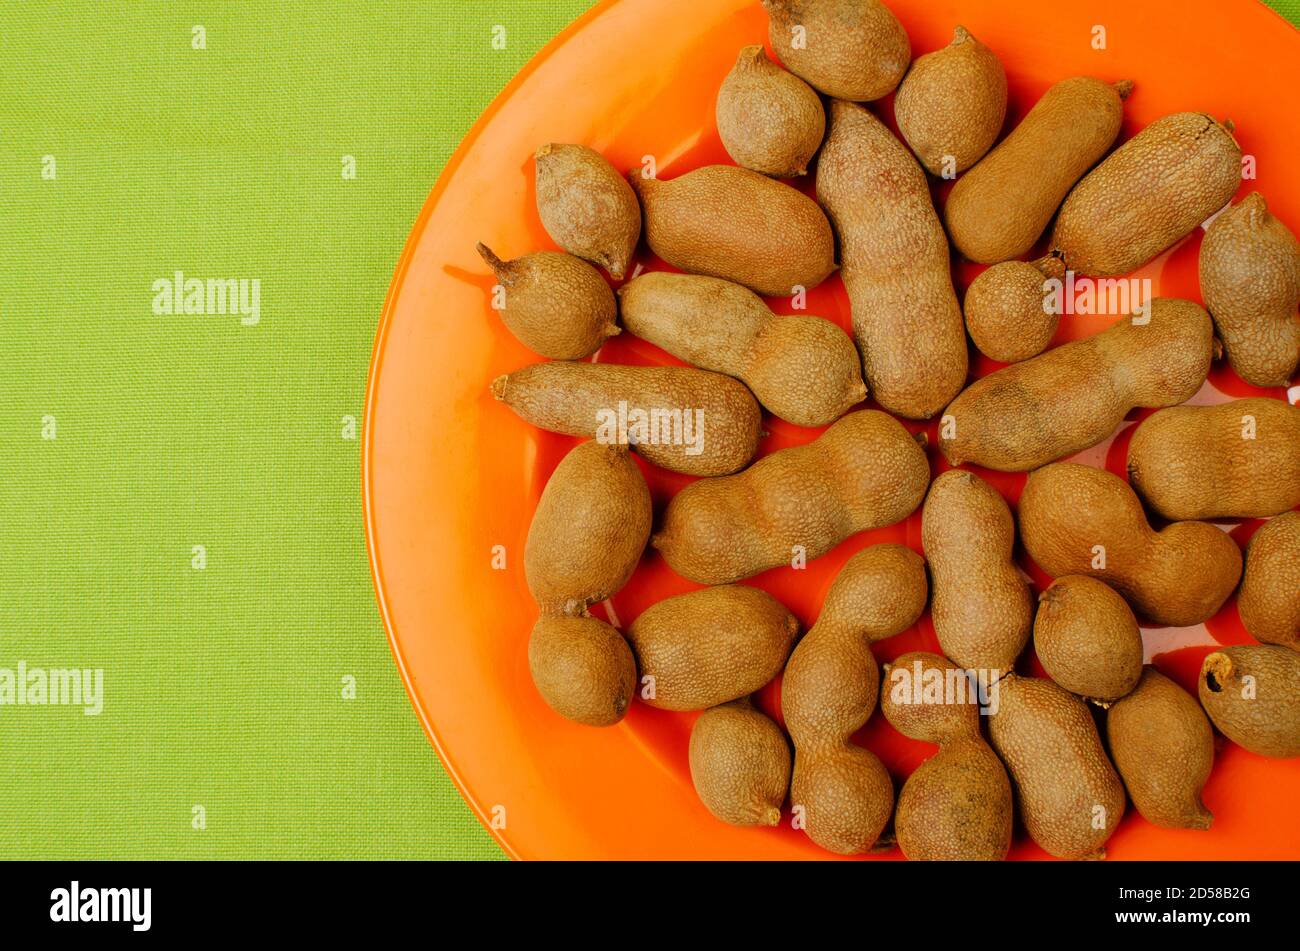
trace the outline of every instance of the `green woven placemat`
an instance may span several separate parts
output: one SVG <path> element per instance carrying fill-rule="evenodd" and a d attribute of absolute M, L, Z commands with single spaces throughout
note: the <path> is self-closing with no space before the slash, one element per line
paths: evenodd
<path fill-rule="evenodd" d="M 0 857 L 488 857 L 502 854 L 447 779 L 406 700 L 377 615 L 362 536 L 357 435 L 374 329 L 399 251 L 443 163 L 494 95 L 542 45 L 589 5 L 588 0 L 393 3 L 5 3 L 0 40 L 0 652 L 0 694 L 7 670 L 103 669 L 102 712 L 87 716 L 80 706 L 0 706 Z M 176 273 L 205 281 L 199 314 L 171 306 Z M 244 313 L 214 297 L 209 313 L 206 279 L 244 280 Z M 505 27 L 505 49 L 493 48 L 495 26 Z"/>
<path fill-rule="evenodd" d="M 1267 0 L 1267 5 L 1271 7 L 1278 12 L 1292 23 L 1300 27 L 1300 0 Z"/>
<path fill-rule="evenodd" d="M 447 780 L 406 701 L 376 614 L 360 527 L 358 433 L 372 335 L 398 252 L 438 172 L 475 117 L 527 59 L 589 4 L 588 0 L 344 3 L 83 3 L 6 3 L 0 33 L 0 673 L 0 698 L 19 672 L 69 704 L 0 705 L 0 857 L 94 858 L 293 857 L 496 857 L 502 855 Z M 1273 0 L 1295 21 L 1300 0 Z"/>

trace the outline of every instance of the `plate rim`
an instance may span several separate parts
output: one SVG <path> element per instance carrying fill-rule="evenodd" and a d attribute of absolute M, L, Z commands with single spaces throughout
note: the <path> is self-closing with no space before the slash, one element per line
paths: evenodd
<path fill-rule="evenodd" d="M 393 323 L 395 306 L 416 250 L 432 212 L 474 144 L 508 99 L 546 60 L 550 53 L 619 1 L 599 0 L 534 53 L 492 100 L 462 138 L 438 176 L 409 231 L 388 287 L 373 340 L 365 391 L 360 481 L 363 521 L 368 565 L 381 622 L 410 707 L 460 796 L 499 847 L 513 860 L 524 859 L 511 842 L 494 827 L 487 813 L 467 787 L 437 729 L 416 697 L 413 677 L 395 632 L 376 533 L 374 472 L 375 440 L 374 414 L 388 335 Z"/>

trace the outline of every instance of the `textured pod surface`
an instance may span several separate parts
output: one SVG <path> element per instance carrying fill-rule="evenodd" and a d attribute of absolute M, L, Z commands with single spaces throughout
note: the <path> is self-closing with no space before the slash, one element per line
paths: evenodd
<path fill-rule="evenodd" d="M 892 544 L 872 545 L 853 556 L 840 571 L 825 598 L 818 620 L 795 649 L 786 668 L 782 686 L 782 713 L 796 747 L 806 751 L 824 745 L 841 745 L 848 742 L 875 709 L 880 675 L 868 644 L 896 635 L 912 626 L 924 612 L 927 596 L 927 583 L 923 558 L 904 546 Z"/>
<path fill-rule="evenodd" d="M 844 855 L 866 852 L 875 844 L 893 811 L 893 786 L 886 769 L 875 754 L 850 742 L 853 735 L 869 719 L 877 703 L 880 673 L 869 643 L 898 634 L 915 624 L 925 608 L 928 587 L 921 557 L 901 545 L 883 544 L 866 548 L 851 558 L 841 570 L 826 597 L 818 621 L 796 647 L 786 667 L 782 683 L 782 713 L 796 749 L 791 795 L 792 806 L 803 810 L 806 833 L 818 846 Z"/>
<path fill-rule="evenodd" d="M 1158 118 L 1113 153 L 1075 187 L 1061 207 L 1052 237 L 1052 248 L 1061 254 L 1070 270 L 1093 277 L 1128 274 L 1183 238 L 1230 200 L 1241 181 L 1241 151 L 1230 132 L 1210 116 L 1189 111 Z"/>
<path fill-rule="evenodd" d="M 649 536 L 652 516 L 651 499 L 645 480 L 625 448 L 589 441 L 576 446 L 561 460 L 544 489 L 527 536 L 524 559 L 527 586 L 544 613 L 579 615 L 591 604 L 609 598 L 622 587 L 635 569 Z"/>
<path fill-rule="evenodd" d="M 617 280 L 623 277 L 640 237 L 642 220 L 639 204 L 629 185 L 600 154 L 585 146 L 549 143 L 536 152 L 536 200 L 539 216 L 549 236 L 567 252 L 603 267 Z"/>
<path fill-rule="evenodd" d="M 1216 613 L 1237 586 L 1243 561 L 1237 545 L 1224 533 L 1208 523 L 1194 521 L 1174 523 L 1157 532 L 1150 528 L 1139 500 L 1123 480 L 1108 472 L 1073 463 L 1056 463 L 1029 474 L 1019 504 L 1019 523 L 1023 545 L 1037 564 L 1052 577 L 1077 574 L 1098 578 L 1120 593 L 1139 615 L 1157 624 L 1182 627 L 1200 623 Z"/>
<path fill-rule="evenodd" d="M 1082 575 L 1069 575 L 1056 579 L 1039 597 L 1039 606 L 1034 622 L 1034 647 L 1036 655 L 1051 678 L 1069 691 L 1085 698 L 1106 701 L 1115 700 L 1127 694 L 1137 686 L 1143 670 L 1143 646 L 1140 630 L 1132 611 L 1122 597 L 1102 581 Z"/>
<path fill-rule="evenodd" d="M 944 418 L 952 427 L 940 426 L 940 447 L 950 464 L 972 463 L 1002 471 L 1027 471 L 1096 445 L 1116 430 L 1129 411 L 1137 407 L 1162 407 L 1180 404 L 1195 394 L 1206 378 L 1213 358 L 1213 328 L 1206 311 L 1190 301 L 1176 298 L 1159 298 L 1150 302 L 1150 319 L 1145 324 L 1126 319 L 1091 337 L 1069 343 L 976 380 L 947 407 Z"/>
<path fill-rule="evenodd" d="M 837 100 L 830 105 L 831 127 L 819 161 L 816 179 L 817 196 L 829 214 L 841 242 L 842 275 L 851 305 L 854 333 L 863 356 L 867 384 L 881 407 L 911 419 L 930 418 L 958 393 L 967 378 L 968 354 L 961 312 L 953 289 L 947 240 L 932 203 L 927 179 L 909 151 L 868 110 Z"/>
<path fill-rule="evenodd" d="M 1005 859 L 1012 840 L 1013 808 L 1011 788 L 1005 768 L 993 750 L 977 735 L 944 744 L 936 755 L 924 762 L 909 776 L 899 795 L 895 818 L 895 832 L 900 849 L 910 861 L 999 861 Z"/>
<path fill-rule="evenodd" d="M 1269 212 L 1263 196 L 1253 192 L 1235 206 L 1213 219 L 1200 248 L 1199 274 L 1202 293 L 1222 340 L 1232 368 L 1243 379 L 1257 386 L 1286 386 L 1296 371 L 1300 358 L 1300 247 L 1294 234 Z"/>
<path fill-rule="evenodd" d="M 997 263 L 1024 255 L 1034 245 L 1073 186 L 1107 152 L 1119 133 L 1123 115 L 1123 99 L 1131 89 L 1131 83 L 1108 84 L 1089 77 L 1072 77 L 1051 86 L 1014 130 L 975 167 L 957 181 L 945 205 L 946 223 L 954 244 L 966 258 L 982 263 Z"/>
<path fill-rule="evenodd" d="M 931 612 L 936 636 L 945 655 L 961 667 L 1000 670 L 1010 669 L 1028 641 L 1033 617 L 1033 601 L 1028 585 L 1012 559 L 1016 524 L 1007 503 L 988 483 L 969 472 L 953 469 L 934 479 L 922 510 L 922 541 L 932 574 L 933 596 Z"/>
<path fill-rule="evenodd" d="M 862 747 L 849 744 L 823 749 L 812 755 L 796 752 L 791 788 L 791 802 L 795 808 L 802 809 L 804 828 L 810 839 L 821 848 L 839 854 L 860 854 L 870 851 L 877 843 L 893 813 L 894 795 L 893 783 L 884 765 L 874 753 Z"/>
<path fill-rule="evenodd" d="M 644 178 L 638 170 L 629 176 L 642 203 L 647 243 L 656 255 L 680 270 L 732 280 L 766 296 L 790 296 L 796 287 L 814 288 L 835 270 L 833 235 L 825 214 L 812 199 L 792 187 L 743 167 L 715 165 L 692 170 L 670 181 Z"/>
<path fill-rule="evenodd" d="M 892 12 L 878 0 L 761 0 L 769 16 L 769 37 L 773 48 L 787 68 L 827 95 L 853 101 L 868 101 L 881 98 L 894 90 L 906 71 L 911 58 L 910 43 L 906 32 Z"/>
<path fill-rule="evenodd" d="M 1256 754 L 1276 758 L 1300 757 L 1300 653 L 1281 646 L 1268 644 L 1226 647 L 1207 656 L 1203 662 L 1198 688 L 1201 703 L 1214 725 L 1232 741 Z"/>
<path fill-rule="evenodd" d="M 1103 856 L 1103 846 L 1121 820 L 1125 806 L 1125 788 L 1103 749 L 1094 721 L 1083 701 L 1051 681 L 1010 675 L 998 683 L 997 711 L 990 717 L 990 740 L 1011 775 L 1017 794 L 1019 811 L 1032 840 L 1058 858 L 1076 859 Z"/>
<path fill-rule="evenodd" d="M 776 317 L 756 294 L 735 283 L 699 275 L 652 272 L 641 275 L 619 289 L 622 317 L 629 331 L 696 367 L 728 374 L 744 382 L 764 407 L 782 419 L 803 426 L 827 426 L 867 397 L 859 357 L 851 339 L 836 325 L 821 317 L 802 315 Z"/>
<path fill-rule="evenodd" d="M 894 106 L 900 132 L 923 166 L 933 175 L 953 178 L 972 167 L 992 146 L 1001 131 L 1007 108 L 1007 82 L 1004 67 L 996 55 L 963 27 L 957 25 L 951 45 L 916 58 L 899 87 Z"/>
<path fill-rule="evenodd" d="M 1058 328 L 1059 316 L 1047 303 L 1048 289 L 1045 284 L 1049 279 L 1060 281 L 1065 277 L 1064 266 L 1058 257 L 1048 255 L 1034 262 L 1009 261 L 996 264 L 980 273 L 967 289 L 963 305 L 967 331 L 979 351 L 994 360 L 1012 364 L 1040 354 L 1050 343 Z"/>
<path fill-rule="evenodd" d="M 1259 641 L 1283 645 L 1300 651 L 1300 512 L 1289 512 L 1272 519 L 1255 532 L 1247 547 L 1245 568 L 1238 596 L 1238 608 L 1242 622 L 1248 632 Z"/>
<path fill-rule="evenodd" d="M 909 738 L 942 745 L 961 738 L 979 737 L 979 696 L 971 691 L 972 683 L 965 671 L 941 655 L 918 651 L 901 655 L 885 667 L 885 683 L 880 700 L 881 710 L 890 725 Z"/>
<path fill-rule="evenodd" d="M 692 475 L 708 476 L 732 473 L 746 465 L 755 453 L 761 430 L 761 410 L 746 386 L 727 376 L 687 367 L 651 367 L 557 361 L 530 365 L 492 381 L 491 394 L 532 426 L 569 435 L 594 437 L 604 443 L 632 442 L 640 456 L 663 468 Z"/>
<path fill-rule="evenodd" d="M 856 631 L 872 642 L 890 637 L 912 625 L 923 611 L 928 597 L 928 587 L 923 558 L 907 547 L 892 542 L 871 545 L 851 557 L 841 569 L 824 598 L 818 624 L 822 631 L 836 631 L 844 637 L 850 631 Z"/>
<path fill-rule="evenodd" d="M 715 110 L 718 129 L 724 147 L 737 164 L 763 174 L 782 178 L 805 174 L 809 163 L 821 144 L 825 129 L 825 114 L 821 100 L 807 83 L 771 62 L 760 44 L 742 48 L 735 65 L 720 87 Z"/>
<path fill-rule="evenodd" d="M 668 504 L 660 530 L 651 541 L 675 572 L 700 584 L 726 584 L 790 562 L 797 556 L 815 559 L 857 532 L 892 524 L 910 515 L 922 501 L 929 479 L 928 462 L 919 444 L 895 419 L 880 411 L 864 410 L 847 414 L 811 443 L 774 452 L 736 476 L 698 481 L 681 490 Z"/>
<path fill-rule="evenodd" d="M 1248 398 L 1212 406 L 1178 406 L 1161 410 L 1138 425 L 1129 447 L 1127 466 L 1132 487 L 1155 512 L 1169 520 L 1263 517 L 1274 516 L 1300 505 L 1300 409 L 1278 399 Z"/>
<path fill-rule="evenodd" d="M 621 720 L 631 702 L 636 684 L 636 668 L 631 650 L 619 632 L 599 619 L 591 617 L 554 617 L 542 615 L 533 629 L 528 646 L 529 667 L 537 689 L 551 709 L 570 720 L 592 726 L 609 726 Z"/>
<path fill-rule="evenodd" d="M 1110 752 L 1128 793 L 1138 811 L 1149 822 L 1167 828 L 1209 829 L 1213 818 L 1201 799 L 1201 792 L 1212 770 L 1214 754 L 1213 733 L 1206 715 L 1195 698 L 1151 667 L 1144 668 L 1137 688 L 1107 709 L 1106 728 Z"/>
<path fill-rule="evenodd" d="M 689 765 L 694 787 L 707 809 L 721 821 L 740 826 L 774 826 L 780 821 L 781 809 L 789 787 L 791 768 L 790 748 L 779 726 L 752 705 L 748 697 L 706 710 L 693 724 L 689 745 Z"/>
<path fill-rule="evenodd" d="M 552 252 L 536 252 L 511 261 L 503 261 L 481 242 L 477 247 L 478 253 L 490 267 L 504 292 L 504 305 L 500 312 L 503 321 L 520 342 L 542 356 L 553 359 L 574 360 L 589 356 L 620 329 L 615 324 L 617 313 L 613 292 L 597 271 L 581 259 L 568 254 Z"/>
<path fill-rule="evenodd" d="M 627 636 L 636 655 L 643 678 L 653 678 L 653 697 L 644 689 L 641 696 L 650 706 L 671 710 L 701 710 L 751 694 L 771 681 L 784 666 L 799 629 L 798 621 L 779 601 L 759 589 L 733 585 L 705 589 L 668 598 L 646 609 L 628 629 Z"/>

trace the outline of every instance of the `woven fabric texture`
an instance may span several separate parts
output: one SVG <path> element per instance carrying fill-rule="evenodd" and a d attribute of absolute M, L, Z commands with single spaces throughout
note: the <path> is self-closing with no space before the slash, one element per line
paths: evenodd
<path fill-rule="evenodd" d="M 365 552 L 359 494 L 359 434 L 372 338 L 398 253 L 439 171 L 473 121 L 522 64 L 590 4 L 584 0 L 422 3 L 10 3 L 0 15 L 0 596 L 0 700 L 9 676 L 60 678 L 59 670 L 92 670 L 83 691 L 60 679 L 59 704 L 0 704 L 0 857 L 84 858 L 389 857 L 485 858 L 502 855 L 448 780 L 408 704 L 378 618 Z M 94 670 L 102 670 L 101 710 L 94 709 Z"/>

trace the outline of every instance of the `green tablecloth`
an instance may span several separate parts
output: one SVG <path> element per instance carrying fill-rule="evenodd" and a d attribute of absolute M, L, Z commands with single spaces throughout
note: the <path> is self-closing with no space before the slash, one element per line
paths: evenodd
<path fill-rule="evenodd" d="M 431 0 L 395 3 L 6 3 L 0 16 L 0 700 L 16 675 L 53 678 L 55 695 L 80 704 L 0 705 L 0 857 L 500 857 L 446 777 L 406 701 L 375 608 L 360 526 L 358 430 L 373 332 L 398 252 L 438 172 L 473 120 L 526 59 L 590 4 L 587 0 Z M 83 693 L 57 671 L 92 670 Z M 1274 0 L 1296 21 L 1300 0 Z M 505 27 L 505 49 L 493 48 L 495 26 Z"/>

